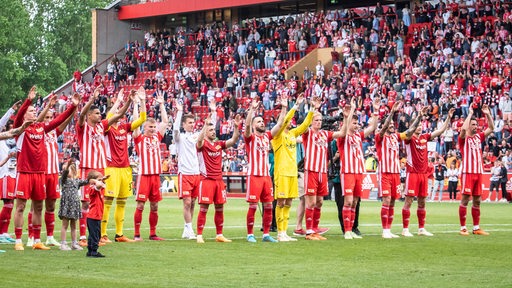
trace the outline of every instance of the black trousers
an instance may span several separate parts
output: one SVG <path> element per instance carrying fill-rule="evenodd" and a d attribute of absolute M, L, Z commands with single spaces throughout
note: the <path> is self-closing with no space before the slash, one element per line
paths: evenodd
<path fill-rule="evenodd" d="M 507 199 L 507 190 L 506 186 L 507 182 L 501 182 L 500 184 L 502 192 L 502 199 Z"/>
<path fill-rule="evenodd" d="M 448 184 L 449 199 L 452 200 L 452 199 L 454 200 L 456 199 L 457 189 L 458 181 L 449 181 Z"/>
<path fill-rule="evenodd" d="M 338 214 L 338 218 L 341 228 L 342 232 L 345 233 L 344 229 L 342 212 L 344 204 L 344 198 L 342 194 L 341 187 L 341 183 L 338 183 L 332 182 L 335 193 L 335 201 L 337 206 Z M 356 213 L 354 222 L 352 230 L 358 229 L 358 225 L 359 213 L 361 200 L 360 197 L 356 206 Z"/>
<path fill-rule="evenodd" d="M 88 252 L 93 253 L 97 252 L 100 239 L 101 235 L 101 220 L 91 219 L 92 218 L 87 218 L 87 226 L 89 234 L 88 239 Z"/>

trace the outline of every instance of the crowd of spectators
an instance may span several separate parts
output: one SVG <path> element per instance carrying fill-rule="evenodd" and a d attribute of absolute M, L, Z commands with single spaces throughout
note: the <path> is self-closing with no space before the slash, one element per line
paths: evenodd
<path fill-rule="evenodd" d="M 217 131 L 220 139 L 228 138 L 233 129 L 233 118 L 236 113 L 243 114 L 251 98 L 259 97 L 263 104 L 260 113 L 271 116 L 278 97 L 290 97 L 292 106 L 297 91 L 303 91 L 307 99 L 320 96 L 323 103 L 321 111 L 327 116 L 336 116 L 339 110 L 355 96 L 357 100 L 359 121 L 365 126 L 371 114 L 372 98 L 381 97 L 383 104 L 378 112 L 383 117 L 396 101 L 403 101 L 396 122 L 399 131 L 405 131 L 422 106 L 430 106 L 429 116 L 422 119 L 423 131 L 433 131 L 442 121 L 451 107 L 457 108 L 451 128 L 435 141 L 432 156 L 434 160 L 444 162 L 450 157 L 460 155 L 456 139 L 470 106 L 480 118 L 483 104 L 488 104 L 495 119 L 495 132 L 483 145 L 485 167 L 490 169 L 496 159 L 501 159 L 506 167 L 512 168 L 511 149 L 512 101 L 510 97 L 512 85 L 510 80 L 512 59 L 512 7 L 500 1 L 449 1 L 428 2 L 396 11 L 391 7 L 378 5 L 370 8 L 307 12 L 274 19 L 247 19 L 239 23 L 217 22 L 200 26 L 194 30 L 178 29 L 173 33 L 166 29 L 146 33 L 144 42 L 132 41 L 126 43 L 124 57 L 114 55 L 103 76 L 98 70 L 93 71 L 93 82 L 87 83 L 75 76 L 74 90 L 86 94 L 102 83 L 105 88 L 98 103 L 104 114 L 120 88 L 130 89 L 137 85 L 143 85 L 150 95 L 147 104 L 148 115 L 158 119 L 158 109 L 154 109 L 154 96 L 159 93 L 163 94 L 172 116 L 174 100 L 182 102 L 188 111 L 197 113 L 197 129 L 201 128 L 204 114 L 193 107 L 206 107 L 208 100 L 217 101 Z M 314 67 L 304 67 L 303 76 L 299 77 L 296 73 L 289 79 L 285 79 L 284 71 L 314 47 L 332 47 L 332 69 L 326 69 L 321 61 Z M 226 154 L 224 168 L 228 171 L 244 171 L 246 161 L 242 142 Z M 170 148 L 166 163 L 171 173 L 175 171 L 176 164 Z M 309 100 L 299 108 L 296 119 L 300 121 L 309 109 Z M 373 139 L 369 137 L 364 146 L 369 157 L 372 153 Z M 167 147 L 172 146 L 172 134 L 170 125 L 164 141 Z M 266 117 L 269 128 L 276 121 Z M 484 128 L 486 124 L 482 118 L 479 125 Z M 74 147 L 67 147 L 70 156 Z"/>

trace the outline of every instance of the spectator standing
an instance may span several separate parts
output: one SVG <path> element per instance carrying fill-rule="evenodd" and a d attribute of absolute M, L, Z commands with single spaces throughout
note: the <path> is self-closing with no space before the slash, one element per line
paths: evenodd
<path fill-rule="evenodd" d="M 451 163 L 450 161 L 449 167 L 447 170 L 446 175 L 448 178 L 448 189 L 449 197 L 450 201 L 456 200 L 457 189 L 458 183 L 458 179 L 460 172 L 459 168 L 456 167 L 456 161 L 452 161 Z"/>
<path fill-rule="evenodd" d="M 444 189 L 444 184 L 445 180 L 447 177 L 447 170 L 446 166 L 442 163 L 443 159 L 439 159 L 438 158 L 437 163 L 434 167 L 434 182 L 432 194 L 430 200 L 433 201 L 435 200 L 436 193 L 439 192 L 439 196 L 438 201 L 441 202 Z"/>

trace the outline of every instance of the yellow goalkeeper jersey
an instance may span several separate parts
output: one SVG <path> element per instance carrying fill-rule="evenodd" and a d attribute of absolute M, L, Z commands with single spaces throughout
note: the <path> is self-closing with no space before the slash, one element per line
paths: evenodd
<path fill-rule="evenodd" d="M 295 113 L 295 109 L 292 109 L 286 114 L 284 122 L 281 128 L 271 141 L 274 153 L 274 177 L 281 176 L 297 176 L 298 174 L 296 158 L 296 138 L 306 132 L 312 121 L 314 113 L 312 111 L 308 112 L 307 116 L 301 125 L 285 133 L 285 129 L 289 124 Z"/>

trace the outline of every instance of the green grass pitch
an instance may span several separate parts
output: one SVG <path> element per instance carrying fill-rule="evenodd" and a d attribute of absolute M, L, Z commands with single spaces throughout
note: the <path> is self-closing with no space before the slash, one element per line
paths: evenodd
<path fill-rule="evenodd" d="M 165 198 L 160 204 L 158 234 L 167 241 L 148 241 L 148 205 L 143 213 L 142 234 L 146 241 L 138 243 L 113 243 L 99 249 L 108 257 L 101 259 L 85 258 L 85 251 L 60 251 L 54 248 L 49 251 L 13 251 L 13 245 L 4 244 L 0 246 L 7 253 L 0 253 L 0 282 L 3 287 L 361 287 L 512 287 L 512 220 L 512 205 L 505 203 L 483 203 L 481 226 L 492 235 L 463 237 L 458 235 L 458 203 L 427 203 L 427 229 L 436 236 L 392 239 L 381 239 L 380 202 L 364 201 L 361 207 L 360 228 L 365 238 L 361 240 L 343 240 L 336 215 L 336 207 L 334 201 L 325 201 L 321 222 L 321 226 L 332 228 L 325 235 L 328 241 L 307 241 L 300 238 L 298 242 L 276 243 L 261 243 L 260 220 L 258 213 L 255 228 L 258 244 L 246 243 L 245 217 L 248 206 L 243 199 L 230 199 L 225 207 L 225 236 L 234 240 L 233 243 L 214 243 L 213 206 L 209 211 L 204 236 L 207 243 L 200 245 L 191 240 L 182 240 L 183 221 L 180 201 L 175 198 Z M 127 236 L 133 237 L 133 214 L 135 203 L 131 198 L 127 206 L 125 232 Z M 401 208 L 403 203 L 398 202 L 395 211 L 395 220 L 392 231 L 398 234 L 401 230 Z M 414 205 L 411 214 L 411 232 L 417 232 L 417 221 Z M 295 209 L 292 209 L 289 230 L 290 235 L 295 226 Z M 111 239 L 114 233 L 112 208 L 109 232 Z M 55 238 L 60 239 L 60 220 L 57 219 Z M 469 208 L 468 229 L 473 226 Z"/>

